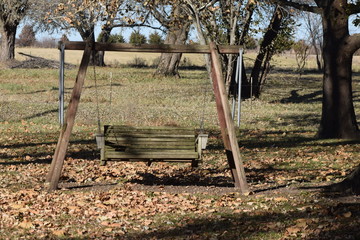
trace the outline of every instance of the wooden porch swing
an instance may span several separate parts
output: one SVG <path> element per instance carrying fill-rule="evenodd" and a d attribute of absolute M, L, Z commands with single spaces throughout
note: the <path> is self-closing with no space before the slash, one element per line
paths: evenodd
<path fill-rule="evenodd" d="M 177 53 L 195 53 L 210 54 L 211 58 L 211 74 L 221 132 L 229 165 L 236 187 L 243 193 L 248 193 L 248 189 L 243 164 L 240 153 L 233 121 L 231 117 L 230 109 L 222 75 L 219 53 L 226 54 L 238 54 L 240 46 L 218 46 L 213 43 L 209 45 L 154 45 L 112 44 L 88 42 L 66 42 L 61 44 L 62 50 L 84 50 L 83 56 L 67 110 L 64 123 L 62 127 L 57 145 L 46 181 L 49 182 L 49 191 L 57 189 L 68 145 L 80 99 L 81 93 L 90 59 L 91 54 L 94 50 L 103 51 Z M 196 137 L 194 130 L 183 128 L 159 127 L 151 127 L 145 128 L 141 127 L 115 126 L 106 125 L 104 128 L 103 137 L 99 139 L 99 146 L 101 150 L 101 159 L 103 163 L 109 160 L 113 160 L 146 161 L 150 164 L 154 161 L 190 161 L 195 168 L 201 158 L 201 154 L 202 150 L 206 144 L 202 136 Z"/>
<path fill-rule="evenodd" d="M 138 161 L 147 162 L 149 167 L 153 161 L 154 162 L 160 161 L 163 162 L 191 162 L 192 167 L 197 167 L 202 158 L 202 150 L 206 149 L 207 134 L 199 134 L 197 137 L 194 130 L 189 128 L 170 127 L 166 126 L 154 127 L 132 127 L 120 125 L 105 125 L 103 134 L 100 135 L 101 137 L 97 139 L 98 148 L 101 149 L 101 162 L 103 166 L 108 161 L 114 160 L 129 161 Z"/>

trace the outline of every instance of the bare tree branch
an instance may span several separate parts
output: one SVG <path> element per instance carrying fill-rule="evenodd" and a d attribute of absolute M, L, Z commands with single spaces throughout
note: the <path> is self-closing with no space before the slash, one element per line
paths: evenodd
<path fill-rule="evenodd" d="M 119 24 L 114 24 L 113 26 L 114 28 L 121 27 L 133 28 L 138 27 L 146 27 L 151 29 L 158 30 L 164 33 L 166 33 L 166 30 L 162 29 L 164 28 L 159 27 L 155 27 L 155 26 L 142 23 L 134 24 L 121 23 Z"/>
<path fill-rule="evenodd" d="M 353 34 L 348 36 L 346 40 L 344 41 L 344 45 L 346 45 L 350 50 L 350 51 L 352 54 L 359 49 L 360 49 L 360 35 L 359 33 L 357 34 Z"/>
<path fill-rule="evenodd" d="M 360 2 L 356 2 L 358 3 L 349 3 L 348 6 L 348 11 L 349 15 L 357 14 L 360 13 Z"/>
<path fill-rule="evenodd" d="M 282 6 L 285 6 L 292 7 L 299 10 L 304 11 L 306 11 L 320 14 L 322 12 L 321 9 L 321 8 L 304 3 L 292 2 L 294 1 L 286 0 L 269 0 L 273 3 L 278 4 Z"/>
<path fill-rule="evenodd" d="M 207 4 L 203 5 L 203 6 L 198 8 L 198 9 L 196 10 L 201 11 L 215 4 L 218 0 L 213 0 Z"/>

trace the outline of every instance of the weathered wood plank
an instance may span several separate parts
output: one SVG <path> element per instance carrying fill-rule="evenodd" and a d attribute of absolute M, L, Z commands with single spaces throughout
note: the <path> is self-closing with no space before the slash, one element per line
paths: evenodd
<path fill-rule="evenodd" d="M 223 140 L 226 152 L 229 165 L 232 172 L 233 177 L 235 181 L 235 186 L 239 188 L 242 193 L 246 193 L 249 192 L 244 170 L 243 163 L 241 158 L 238 144 L 235 132 L 235 127 L 233 121 L 231 117 L 230 108 L 227 96 L 225 89 L 220 60 L 220 58 L 217 47 L 214 43 L 210 43 L 211 51 L 211 73 L 216 102 L 219 121 Z"/>
<path fill-rule="evenodd" d="M 210 49 L 209 45 L 185 45 L 163 44 L 159 45 L 149 44 L 141 44 L 139 45 L 123 43 L 95 43 L 95 49 L 99 51 L 108 51 L 131 52 L 138 52 L 161 53 L 191 53 L 208 54 L 210 53 Z M 239 49 L 243 46 L 237 45 L 219 45 L 219 52 L 222 54 L 239 54 Z M 85 42 L 68 41 L 70 42 L 64 42 L 65 46 L 65 50 L 85 50 Z"/>
<path fill-rule="evenodd" d="M 61 173 L 71 133 L 73 128 L 78 107 L 82 90 L 83 85 L 85 80 L 86 72 L 90 60 L 90 56 L 92 52 L 92 43 L 88 42 L 87 41 L 86 45 L 81 62 L 69 103 L 65 119 L 65 123 L 62 128 L 57 145 L 53 158 L 50 169 L 46 180 L 50 181 L 49 190 L 50 191 L 57 189 L 59 180 Z"/>
<path fill-rule="evenodd" d="M 128 153 L 114 152 L 105 153 L 105 157 L 109 159 L 190 159 L 188 160 L 197 159 L 199 154 L 195 153 L 182 154 L 170 153 L 166 153 L 162 152 L 158 153 L 152 153 L 150 152 L 135 154 Z"/>

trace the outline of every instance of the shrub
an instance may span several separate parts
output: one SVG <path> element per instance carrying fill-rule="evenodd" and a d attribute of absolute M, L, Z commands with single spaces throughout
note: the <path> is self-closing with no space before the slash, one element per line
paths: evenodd
<path fill-rule="evenodd" d="M 130 67 L 142 68 L 147 67 L 147 64 L 145 59 L 138 57 L 136 57 L 131 61 L 126 64 Z"/>

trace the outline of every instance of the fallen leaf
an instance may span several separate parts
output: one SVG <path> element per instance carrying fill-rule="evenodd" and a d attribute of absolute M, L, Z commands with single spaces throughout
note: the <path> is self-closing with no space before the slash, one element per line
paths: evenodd
<path fill-rule="evenodd" d="M 288 235 L 295 235 L 302 230 L 298 227 L 292 226 L 293 227 L 289 227 L 285 230 L 290 234 Z"/>
<path fill-rule="evenodd" d="M 278 197 L 274 198 L 274 201 L 278 202 L 287 201 L 288 201 L 288 199 L 284 197 Z"/>
<path fill-rule="evenodd" d="M 352 213 L 350 211 L 342 214 L 344 216 L 342 217 L 348 218 L 352 216 Z"/>
<path fill-rule="evenodd" d="M 63 230 L 54 230 L 52 233 L 56 236 L 60 237 L 65 235 L 65 231 Z"/>
<path fill-rule="evenodd" d="M 29 229 L 29 228 L 33 228 L 35 226 L 31 223 L 33 222 L 26 221 L 22 221 L 24 222 L 21 222 L 18 226 L 22 228 Z"/>
<path fill-rule="evenodd" d="M 297 222 L 296 225 L 298 227 L 302 228 L 306 228 L 308 225 L 307 221 L 309 220 L 303 218 L 301 219 L 299 219 L 295 222 Z"/>

